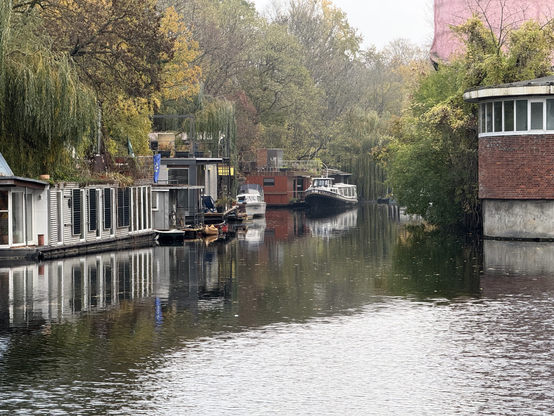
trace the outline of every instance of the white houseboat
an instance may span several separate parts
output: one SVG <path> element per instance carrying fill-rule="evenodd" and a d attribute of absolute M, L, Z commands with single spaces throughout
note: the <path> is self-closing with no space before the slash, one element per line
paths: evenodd
<path fill-rule="evenodd" d="M 318 177 L 312 179 L 311 185 L 308 188 L 305 193 L 305 201 L 308 207 L 320 209 L 335 208 L 353 206 L 358 203 L 357 190 L 356 185 L 341 183 L 334 183 L 334 178 L 328 177 Z"/>
<path fill-rule="evenodd" d="M 75 183 L 60 183 L 53 185 L 48 182 L 14 176 L 4 159 L 0 154 L 0 259 L 4 261 L 11 260 L 42 260 L 122 248 L 136 247 L 152 244 L 154 236 L 152 229 L 151 204 L 151 180 L 136 180 L 134 186 L 123 187 L 116 183 L 83 184 Z"/>

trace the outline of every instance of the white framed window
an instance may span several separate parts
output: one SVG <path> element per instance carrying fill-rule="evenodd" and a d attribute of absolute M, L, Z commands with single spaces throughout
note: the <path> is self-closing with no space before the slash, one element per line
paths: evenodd
<path fill-rule="evenodd" d="M 535 134 L 541 134 L 545 133 L 554 134 L 554 98 L 534 97 L 530 97 L 523 99 L 510 98 L 510 99 L 481 102 L 479 108 L 479 133 L 486 135 L 508 135 L 512 134 L 517 135 L 527 132 Z"/>

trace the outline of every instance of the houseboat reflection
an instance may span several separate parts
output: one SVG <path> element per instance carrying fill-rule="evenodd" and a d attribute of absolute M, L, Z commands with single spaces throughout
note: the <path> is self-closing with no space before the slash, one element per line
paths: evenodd
<path fill-rule="evenodd" d="M 32 263 L 10 268 L 0 268 L 0 331 L 15 327 L 36 328 L 53 323 L 75 321 L 84 314 L 93 313 L 120 307 L 125 302 L 150 301 L 160 307 L 197 308 L 204 299 L 224 298 L 229 289 L 227 282 L 222 282 L 227 273 L 219 274 L 226 267 L 221 266 L 217 249 L 208 248 L 200 241 L 176 247 L 153 247 L 139 250 L 105 253 L 42 263 Z"/>

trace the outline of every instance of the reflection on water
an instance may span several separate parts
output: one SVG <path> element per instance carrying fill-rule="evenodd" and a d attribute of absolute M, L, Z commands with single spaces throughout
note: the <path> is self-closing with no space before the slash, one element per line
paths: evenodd
<path fill-rule="evenodd" d="M 263 218 L 256 218 L 248 222 L 245 230 L 238 235 L 239 240 L 242 240 L 248 244 L 258 245 L 264 242 L 264 235 L 266 231 L 266 221 L 265 217 Z"/>
<path fill-rule="evenodd" d="M 226 296 L 226 285 L 220 283 L 220 270 L 217 253 L 204 248 L 201 242 L 197 241 L 181 246 L 148 248 L 140 250 L 87 256 L 42 264 L 32 264 L 15 268 L 0 270 L 1 299 L 0 306 L 0 329 L 20 327 L 38 327 L 49 324 L 77 320 L 83 315 L 119 308 L 122 303 L 154 298 L 165 305 L 172 302 L 184 307 L 197 307 L 199 300 Z"/>
<path fill-rule="evenodd" d="M 535 275 L 554 274 L 554 244 L 550 242 L 520 241 L 509 241 L 485 240 L 484 245 L 484 270 L 488 273 L 503 273 L 525 275 Z"/>
<path fill-rule="evenodd" d="M 387 205 L 371 205 L 325 217 L 314 218 L 303 212 L 267 211 L 266 218 L 248 224 L 248 230 L 227 243 L 188 242 L 183 245 L 104 254 L 11 268 L 0 268 L 0 414 L 131 414 L 135 415 L 214 414 L 334 414 L 338 415 L 457 414 L 548 414 L 554 404 L 552 344 L 554 337 L 554 290 L 550 244 L 509 244 L 427 232 Z"/>
<path fill-rule="evenodd" d="M 158 289 L 152 278 L 152 250 L 141 250 L 130 253 L 114 253 L 76 258 L 42 264 L 35 264 L 0 270 L 1 299 L 0 306 L 0 328 L 20 327 L 29 325 L 33 326 L 66 320 L 75 320 L 82 314 L 117 307 L 124 301 L 156 295 Z"/>
<path fill-rule="evenodd" d="M 308 217 L 307 223 L 312 236 L 327 238 L 333 238 L 357 226 L 357 221 L 358 209 L 353 209 L 337 213 L 331 212 L 332 213 L 318 212 L 314 213 L 309 211 L 306 214 Z"/>

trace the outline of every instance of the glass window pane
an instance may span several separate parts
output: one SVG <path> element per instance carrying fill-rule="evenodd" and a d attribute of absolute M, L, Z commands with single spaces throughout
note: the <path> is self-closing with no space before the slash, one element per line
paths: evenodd
<path fill-rule="evenodd" d="M 188 173 L 188 168 L 177 168 L 173 169 L 169 169 L 168 172 L 168 176 L 169 184 L 175 184 L 188 185 L 189 183 Z"/>
<path fill-rule="evenodd" d="M 80 239 L 84 239 L 86 235 L 86 213 L 85 209 L 86 205 L 85 192 L 83 189 L 83 191 L 79 191 L 80 193 L 80 205 L 82 208 L 80 212 L 81 216 L 80 222 L 81 226 L 81 230 Z"/>
<path fill-rule="evenodd" d="M 549 130 L 554 130 L 554 100 L 550 99 L 546 99 L 546 107 L 547 113 L 546 118 L 547 116 L 546 125 L 546 129 Z"/>
<path fill-rule="evenodd" d="M 148 227 L 148 213 L 149 211 L 147 210 L 148 204 L 147 196 L 146 187 L 143 187 L 142 189 L 143 217 L 143 229 L 147 229 Z"/>
<path fill-rule="evenodd" d="M 0 212 L 0 245 L 5 245 L 9 244 L 9 227 L 8 216 L 8 212 Z"/>
<path fill-rule="evenodd" d="M 504 104 L 504 131 L 514 131 L 514 101 L 505 101 Z"/>
<path fill-rule="evenodd" d="M 103 192 L 104 194 L 103 202 L 104 204 L 103 218 L 104 222 L 104 229 L 106 230 L 111 229 L 112 225 L 112 193 L 110 188 L 104 188 Z"/>
<path fill-rule="evenodd" d="M 497 132 L 501 132 L 502 130 L 502 102 L 495 102 L 494 105 L 494 131 Z"/>
<path fill-rule="evenodd" d="M 13 244 L 19 244 L 24 243 L 24 212 L 23 197 L 23 193 L 12 193 L 12 226 Z"/>
<path fill-rule="evenodd" d="M 485 130 L 485 104 L 480 104 L 479 107 L 479 133 L 483 133 Z"/>
<path fill-rule="evenodd" d="M 524 131 L 528 130 L 527 125 L 528 125 L 527 116 L 527 100 L 516 100 L 516 131 Z"/>
<path fill-rule="evenodd" d="M 493 120 L 492 119 L 492 115 L 493 103 L 487 103 L 486 106 L 486 132 L 492 132 L 492 124 Z"/>
<path fill-rule="evenodd" d="M 531 106 L 531 129 L 534 130 L 540 130 L 544 129 L 543 118 L 543 103 L 541 102 L 532 102 L 530 108 Z"/>
<path fill-rule="evenodd" d="M 0 191 L 0 210 L 8 211 L 8 191 L 6 190 L 2 191 Z"/>
<path fill-rule="evenodd" d="M 183 208 L 188 209 L 188 191 L 186 190 L 180 190 L 179 189 L 177 199 L 178 197 L 178 204 L 177 202 L 178 208 Z"/>
<path fill-rule="evenodd" d="M 57 242 L 63 242 L 63 231 L 64 227 L 63 220 L 63 202 L 64 204 L 63 196 L 62 192 L 57 192 Z"/>

